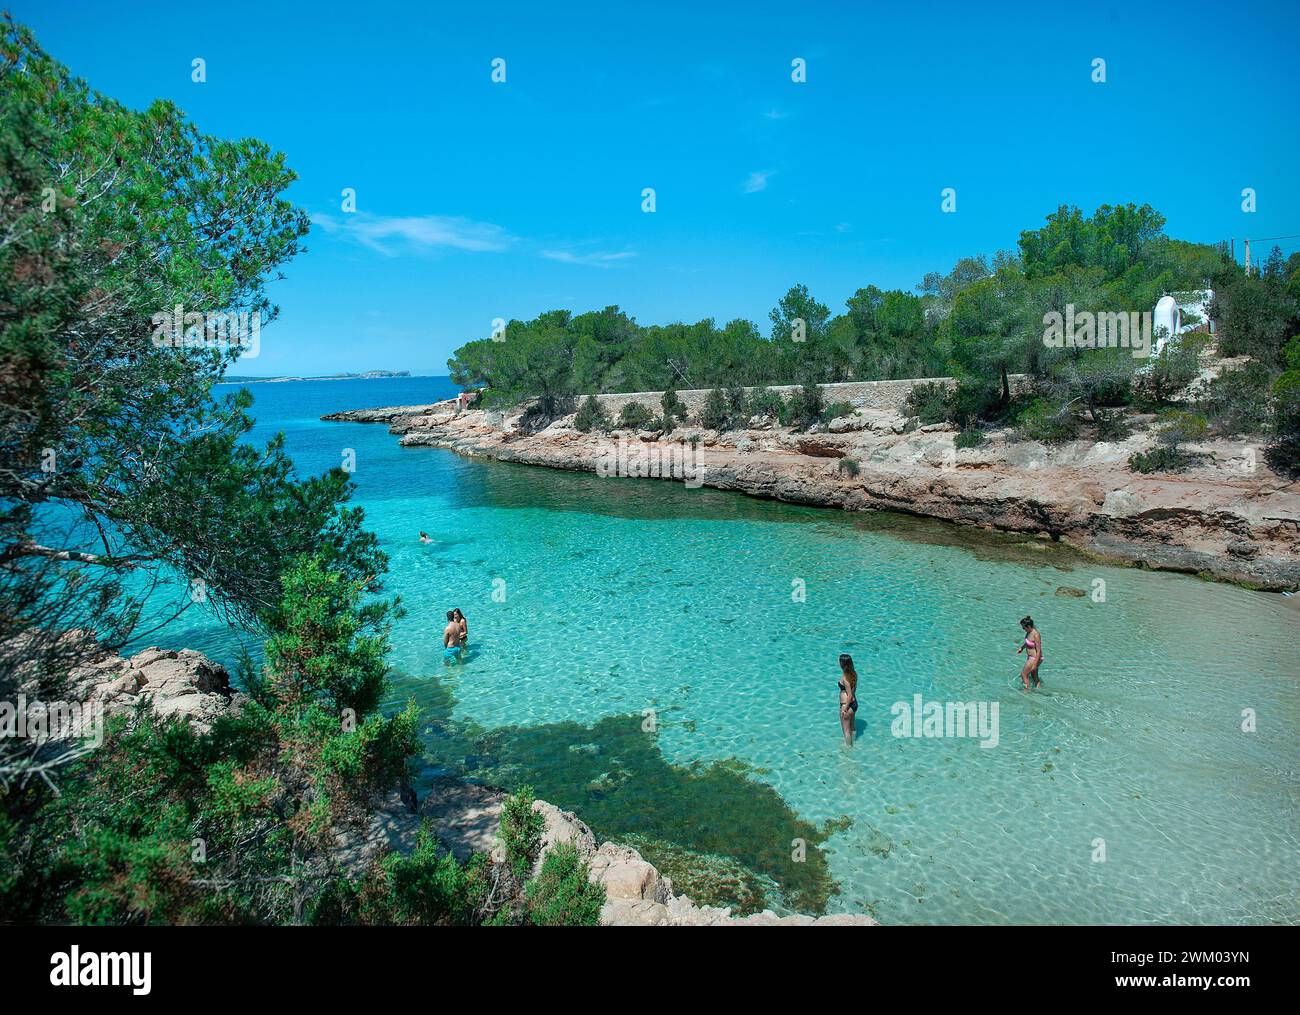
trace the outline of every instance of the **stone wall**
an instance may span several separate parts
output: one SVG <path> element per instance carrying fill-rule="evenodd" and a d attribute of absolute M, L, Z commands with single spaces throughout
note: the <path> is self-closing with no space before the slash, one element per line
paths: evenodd
<path fill-rule="evenodd" d="M 953 384 L 955 379 L 948 377 L 833 383 L 820 385 L 826 404 L 846 402 L 858 408 L 898 411 L 913 388 L 919 384 L 928 383 Z M 611 416 L 617 416 L 625 403 L 634 402 L 657 414 L 661 411 L 661 399 L 663 392 L 638 392 L 601 394 L 595 396 Z M 710 389 L 678 390 L 678 396 L 693 416 L 700 412 Z M 799 385 L 775 385 L 768 388 L 785 398 L 799 389 Z M 1010 375 L 1013 391 L 1029 381 L 1027 375 Z M 747 394 L 757 389 L 745 388 Z"/>

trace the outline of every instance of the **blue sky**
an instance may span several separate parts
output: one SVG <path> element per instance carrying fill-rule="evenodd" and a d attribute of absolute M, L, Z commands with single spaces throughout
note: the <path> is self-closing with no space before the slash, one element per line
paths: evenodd
<path fill-rule="evenodd" d="M 391 369 L 444 374 L 446 357 L 464 341 L 489 335 L 492 319 L 619 305 L 643 323 L 747 317 L 767 328 L 767 312 L 789 285 L 801 281 L 835 310 L 861 285 L 907 288 L 964 255 L 1006 248 L 1059 204 L 1150 203 L 1167 216 L 1170 235 L 1203 242 L 1257 236 L 1300 233 L 1299 7 L 1293 3 L 1087 4 L 1088 11 L 1041 4 L 660 3 L 648 5 L 537 3 L 137 3 L 10 0 L 12 14 L 33 27 L 45 48 L 101 91 L 138 108 L 157 96 L 173 100 L 210 134 L 260 137 L 284 153 L 300 178 L 289 193 L 317 222 L 302 253 L 270 291 L 283 316 L 263 331 L 261 356 L 236 368 L 257 375 Z M 357 213 L 340 211 L 344 187 L 357 191 Z M 941 212 L 941 190 L 956 189 L 956 213 Z M 1244 187 L 1257 190 L 1257 212 L 1240 209 Z M 190 81 L 195 57 L 206 60 L 207 82 Z M 806 60 L 806 83 L 790 80 L 794 58 Z M 493 59 L 505 59 L 506 82 L 491 82 Z M 656 191 L 655 213 L 640 210 L 646 186 Z M 1096 57 L 1106 60 L 1106 83 L 1091 81 Z"/>

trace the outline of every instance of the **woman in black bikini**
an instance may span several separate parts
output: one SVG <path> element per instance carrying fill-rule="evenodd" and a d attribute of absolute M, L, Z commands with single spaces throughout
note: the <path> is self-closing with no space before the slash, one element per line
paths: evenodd
<path fill-rule="evenodd" d="M 839 658 L 842 673 L 838 684 L 839 690 L 839 710 L 841 725 L 847 746 L 853 746 L 855 733 L 855 714 L 858 708 L 856 689 L 858 678 L 851 656 L 847 654 L 841 654 Z"/>

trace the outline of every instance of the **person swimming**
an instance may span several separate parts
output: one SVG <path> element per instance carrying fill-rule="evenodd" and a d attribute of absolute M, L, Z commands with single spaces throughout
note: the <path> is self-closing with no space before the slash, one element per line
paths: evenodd
<path fill-rule="evenodd" d="M 855 738 L 855 714 L 858 709 L 858 702 L 856 696 L 856 689 L 858 678 L 851 656 L 846 653 L 840 655 L 841 676 L 838 684 L 839 692 L 839 714 L 846 745 L 852 746 Z"/>
<path fill-rule="evenodd" d="M 433 542 L 432 538 L 424 531 L 420 531 L 419 536 L 419 541 L 423 544 L 427 544 Z"/>
<path fill-rule="evenodd" d="M 448 622 L 444 630 L 444 664 L 448 665 L 460 661 L 463 653 L 461 626 L 454 616 L 455 610 L 448 610 L 446 616 Z"/>
<path fill-rule="evenodd" d="M 467 649 L 468 643 L 468 630 L 467 621 L 459 607 L 452 610 L 454 620 L 458 623 L 461 637 L 461 644 L 463 649 Z"/>
<path fill-rule="evenodd" d="M 1021 619 L 1020 624 L 1026 635 L 1023 642 L 1018 649 L 1017 654 L 1028 650 L 1027 658 L 1021 676 L 1025 691 L 1031 691 L 1030 680 L 1032 678 L 1034 688 L 1041 686 L 1041 681 L 1038 675 L 1038 671 L 1043 659 L 1043 654 L 1041 634 L 1035 627 L 1032 617 L 1028 615 Z"/>

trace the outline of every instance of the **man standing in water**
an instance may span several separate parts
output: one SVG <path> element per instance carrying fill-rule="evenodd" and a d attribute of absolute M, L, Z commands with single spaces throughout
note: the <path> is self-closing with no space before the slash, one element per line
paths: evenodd
<path fill-rule="evenodd" d="M 446 617 L 448 622 L 444 630 L 444 663 L 449 665 L 460 660 L 462 652 L 462 642 L 461 627 L 455 616 L 455 610 L 447 611 Z"/>

